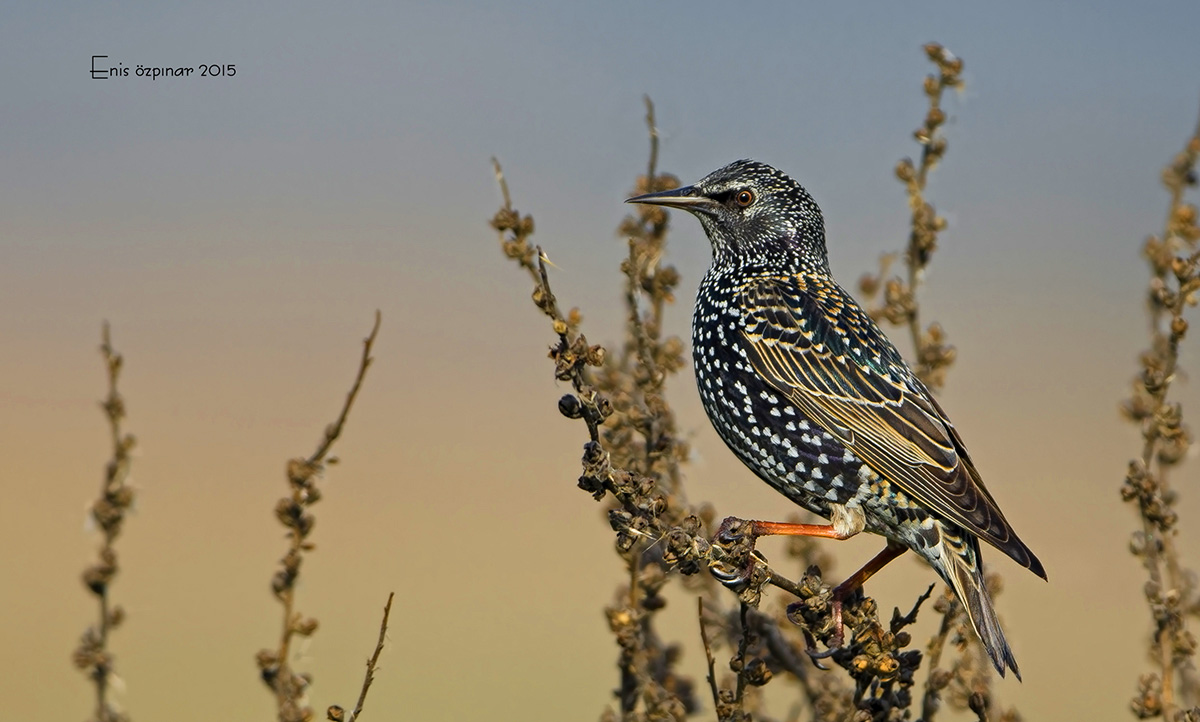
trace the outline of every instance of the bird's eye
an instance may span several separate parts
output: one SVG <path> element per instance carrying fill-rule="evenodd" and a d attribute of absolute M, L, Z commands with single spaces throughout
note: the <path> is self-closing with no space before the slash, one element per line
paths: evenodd
<path fill-rule="evenodd" d="M 753 203 L 755 199 L 755 196 L 753 192 L 749 190 L 742 190 L 736 194 L 734 201 L 741 207 L 747 207 Z"/>

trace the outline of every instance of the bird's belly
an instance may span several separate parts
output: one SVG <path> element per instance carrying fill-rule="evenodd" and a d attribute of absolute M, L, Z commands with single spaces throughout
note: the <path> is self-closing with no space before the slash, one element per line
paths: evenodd
<path fill-rule="evenodd" d="M 865 519 L 865 530 L 896 541 L 922 554 L 938 543 L 938 522 L 914 500 L 863 462 L 837 438 L 809 418 L 775 388 L 760 380 L 735 347 L 712 351 L 707 344 L 694 344 L 697 385 L 704 407 L 715 429 L 736 456 L 764 481 L 802 507 L 822 517 L 830 518 L 832 503 L 862 508 Z"/>
<path fill-rule="evenodd" d="M 734 349 L 722 359 L 702 345 L 696 345 L 696 378 L 704 408 L 715 429 L 736 456 L 761 478 L 796 503 L 817 514 L 829 518 L 831 504 L 847 504 L 866 491 L 870 480 L 878 477 L 837 439 L 807 417 L 776 390 L 757 378 L 752 369 Z"/>

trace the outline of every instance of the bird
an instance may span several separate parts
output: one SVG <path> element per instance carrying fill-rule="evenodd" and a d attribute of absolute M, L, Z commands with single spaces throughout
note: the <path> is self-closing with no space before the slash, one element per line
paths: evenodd
<path fill-rule="evenodd" d="M 627 202 L 685 210 L 697 217 L 712 246 L 712 262 L 699 287 L 692 319 L 692 355 L 701 403 L 719 436 L 752 472 L 796 504 L 832 522 L 827 525 L 750 521 L 749 537 L 784 534 L 846 539 L 864 530 L 886 538 L 886 548 L 832 591 L 836 633 L 831 648 L 842 645 L 841 602 L 886 564 L 910 549 L 930 565 L 956 594 L 991 661 L 1002 677 L 1009 668 L 1019 680 L 1020 672 L 984 582 L 979 541 L 983 539 L 1044 580 L 1047 574 L 1035 554 L 1020 540 L 981 479 L 959 433 L 941 406 L 873 319 L 832 277 L 827 253 L 824 218 L 815 200 L 797 181 L 770 165 L 741 159 L 715 171 L 692 185 L 628 198 Z M 731 530 L 732 517 L 721 525 L 717 538 Z"/>

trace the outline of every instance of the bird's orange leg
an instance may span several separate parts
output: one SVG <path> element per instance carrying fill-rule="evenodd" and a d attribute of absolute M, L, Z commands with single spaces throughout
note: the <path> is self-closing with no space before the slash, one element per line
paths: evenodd
<path fill-rule="evenodd" d="M 714 541 L 717 545 L 727 549 L 743 545 L 747 547 L 742 551 L 746 556 L 745 564 L 731 572 L 713 566 L 710 570 L 722 583 L 732 588 L 736 588 L 748 582 L 752 575 L 754 563 L 754 548 L 757 537 L 774 535 L 805 536 L 843 540 L 855 535 L 862 528 L 851 525 L 824 525 L 758 521 L 727 517 L 720 525 L 714 537 Z"/>
<path fill-rule="evenodd" d="M 739 574 L 723 574 L 714 569 L 713 573 L 725 584 L 745 583 L 750 578 L 754 562 L 752 553 L 755 540 L 759 537 L 772 535 L 803 536 L 844 540 L 859 533 L 859 528 L 847 528 L 843 525 L 821 525 L 743 520 L 730 516 L 721 523 L 714 540 L 719 544 L 732 544 L 748 537 L 751 555 L 745 568 Z M 817 654 L 810 637 L 810 654 L 815 658 L 827 657 L 844 644 L 843 606 L 844 600 L 860 587 L 872 576 L 907 550 L 905 546 L 890 541 L 886 547 L 857 571 L 833 589 L 831 595 L 831 602 L 834 630 L 828 650 Z"/>
<path fill-rule="evenodd" d="M 750 521 L 752 537 L 756 537 L 776 535 L 817 537 L 844 540 L 856 535 L 857 531 L 838 531 L 833 524 L 826 525 L 774 522 Z"/>
<path fill-rule="evenodd" d="M 832 524 L 823 525 L 745 520 L 734 517 L 727 517 L 720 525 L 714 539 L 722 544 L 729 544 L 748 537 L 751 548 L 758 537 L 776 535 L 817 537 L 843 540 L 855 535 L 860 530 L 853 528 L 839 528 Z"/>
<path fill-rule="evenodd" d="M 844 642 L 844 634 L 842 613 L 844 600 L 853 592 L 862 586 L 873 575 L 906 551 L 907 547 L 890 542 L 884 549 L 857 571 L 832 590 L 831 599 L 832 613 L 834 621 L 834 631 L 829 648 L 830 652 L 841 647 Z M 828 656 L 828 653 L 822 653 L 821 656 Z"/>

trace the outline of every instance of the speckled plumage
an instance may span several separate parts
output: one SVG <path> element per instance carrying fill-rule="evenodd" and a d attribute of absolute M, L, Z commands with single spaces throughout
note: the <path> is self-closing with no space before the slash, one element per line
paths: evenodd
<path fill-rule="evenodd" d="M 706 412 L 720 436 L 752 471 L 795 503 L 835 523 L 845 537 L 865 528 L 919 554 L 956 590 L 997 669 L 1019 672 L 982 581 L 978 539 L 983 538 L 1044 579 L 1045 573 L 1036 557 L 1017 537 L 982 482 L 958 434 L 936 401 L 871 318 L 833 279 L 829 269 L 821 210 L 797 182 L 767 164 L 740 160 L 713 173 L 692 186 L 630 199 L 689 210 L 699 218 L 713 246 L 713 263 L 700 286 L 693 318 L 693 356 L 698 387 Z"/>

